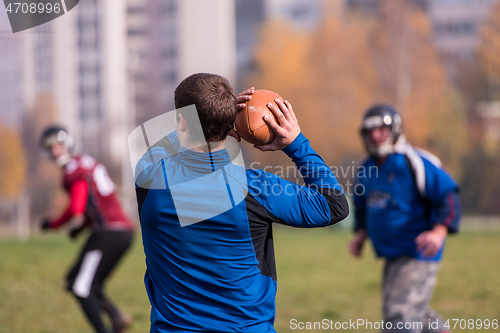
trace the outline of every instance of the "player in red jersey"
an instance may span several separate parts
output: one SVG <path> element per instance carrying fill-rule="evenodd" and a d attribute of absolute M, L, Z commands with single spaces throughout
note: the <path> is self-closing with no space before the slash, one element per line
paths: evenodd
<path fill-rule="evenodd" d="M 68 208 L 58 219 L 52 220 L 45 219 L 42 224 L 42 230 L 56 229 L 71 220 L 74 226 L 70 231 L 70 236 L 74 238 L 85 229 L 90 229 L 90 235 L 82 250 L 76 263 L 72 268 L 67 276 L 67 288 L 78 300 L 85 314 L 97 333 L 121 332 L 131 324 L 131 318 L 117 309 L 103 292 L 103 283 L 131 244 L 134 226 L 123 212 L 115 194 L 115 187 L 104 166 L 100 164 L 92 157 L 88 155 L 72 155 L 73 140 L 71 134 L 64 128 L 60 126 L 52 126 L 45 130 L 40 139 L 40 145 L 45 155 L 63 170 L 63 186 L 70 196 L 70 202 Z M 112 323 L 112 331 L 106 329 L 100 314 L 102 308 L 109 316 Z"/>

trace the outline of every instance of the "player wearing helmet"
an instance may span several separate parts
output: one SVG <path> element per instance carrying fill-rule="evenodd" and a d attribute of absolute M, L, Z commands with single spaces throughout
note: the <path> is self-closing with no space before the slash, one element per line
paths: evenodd
<path fill-rule="evenodd" d="M 401 117 L 393 107 L 389 105 L 378 105 L 369 109 L 366 113 L 363 120 L 361 128 L 361 133 L 366 150 L 371 156 L 380 157 L 386 156 L 394 152 L 394 147 L 399 143 L 404 143 L 404 137 L 402 134 L 402 124 Z"/>
<path fill-rule="evenodd" d="M 460 203 L 457 184 L 441 166 L 438 158 L 427 152 L 413 147 L 406 142 L 403 132 L 402 120 L 396 109 L 389 105 L 379 104 L 368 109 L 363 118 L 360 131 L 368 156 L 360 165 L 366 169 L 377 167 L 377 174 L 367 173 L 367 177 L 356 179 L 363 190 L 354 194 L 355 212 L 355 235 L 349 246 L 350 251 L 354 256 L 360 257 L 365 239 L 370 238 L 378 257 L 385 258 L 383 277 L 383 292 L 384 332 L 446 332 L 444 320 L 429 307 L 437 280 L 437 275 L 442 257 L 446 234 L 457 232 L 460 218 Z"/>
<path fill-rule="evenodd" d="M 44 155 L 63 170 L 63 186 L 70 196 L 70 202 L 65 212 L 58 218 L 54 220 L 45 219 L 41 226 L 43 230 L 56 229 L 73 219 L 74 226 L 70 231 L 70 235 L 73 239 L 84 229 L 90 229 L 90 235 L 74 265 L 67 276 L 67 288 L 76 297 L 89 321 L 97 332 L 111 332 L 105 328 L 100 312 L 103 309 L 110 317 L 112 324 L 112 332 L 122 332 L 127 327 L 131 324 L 131 318 L 118 310 L 104 293 L 103 284 L 110 273 L 131 244 L 133 233 L 133 225 L 122 211 L 121 207 L 115 195 L 114 185 L 109 177 L 105 168 L 89 155 L 73 155 L 73 138 L 70 132 L 60 126 L 53 126 L 46 129 L 40 137 L 40 146 Z"/>

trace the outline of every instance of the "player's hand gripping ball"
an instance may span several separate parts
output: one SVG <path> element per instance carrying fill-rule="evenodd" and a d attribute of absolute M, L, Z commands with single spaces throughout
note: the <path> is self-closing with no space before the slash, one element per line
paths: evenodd
<path fill-rule="evenodd" d="M 267 115 L 272 120 L 279 124 L 273 112 L 268 108 L 267 104 L 270 103 L 276 104 L 275 99 L 278 98 L 283 101 L 283 99 L 277 94 L 271 91 L 265 90 L 257 90 L 251 95 L 251 99 L 245 102 L 245 107 L 241 110 L 238 113 L 235 120 L 235 128 L 240 137 L 251 144 L 258 145 L 263 145 L 271 143 L 275 137 L 275 133 L 265 122 L 263 118 Z"/>

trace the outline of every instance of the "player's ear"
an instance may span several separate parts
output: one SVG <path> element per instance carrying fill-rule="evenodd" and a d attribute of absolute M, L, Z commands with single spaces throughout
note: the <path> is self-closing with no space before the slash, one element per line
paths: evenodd
<path fill-rule="evenodd" d="M 230 136 L 234 138 L 239 142 L 241 141 L 241 139 L 238 133 L 233 129 L 232 129 L 228 132 L 227 136 Z"/>
<path fill-rule="evenodd" d="M 176 118 L 179 130 L 182 131 L 187 131 L 187 121 L 181 113 L 178 113 L 176 116 Z"/>

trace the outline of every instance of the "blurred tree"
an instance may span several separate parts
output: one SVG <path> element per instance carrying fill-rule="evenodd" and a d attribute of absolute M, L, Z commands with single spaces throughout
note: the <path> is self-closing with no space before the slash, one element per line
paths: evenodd
<path fill-rule="evenodd" d="M 378 75 L 377 100 L 394 104 L 402 114 L 405 124 L 405 129 L 408 137 L 413 144 L 425 147 L 433 129 L 431 122 L 433 112 L 432 105 L 444 95 L 448 95 L 448 85 L 445 70 L 439 59 L 432 40 L 432 32 L 428 16 L 411 2 L 402 0 L 384 0 L 379 2 L 380 15 L 374 28 L 370 33 L 370 52 Z M 447 129 L 442 127 L 441 132 Z"/>
<path fill-rule="evenodd" d="M 26 163 L 25 159 L 23 146 L 18 132 L 13 129 L 7 128 L 0 128 L 0 198 L 5 199 L 13 199 L 18 197 L 24 192 Z"/>
<path fill-rule="evenodd" d="M 481 41 L 478 50 L 482 69 L 490 86 L 489 99 L 500 100 L 500 1 L 497 0 L 493 6 L 489 18 L 481 29 Z"/>
<path fill-rule="evenodd" d="M 427 138 L 427 142 L 426 147 L 437 154 L 442 161 L 445 167 L 457 181 L 461 182 L 463 171 L 463 162 L 469 151 L 470 145 L 467 139 L 467 129 L 466 112 L 463 101 L 460 94 L 455 90 L 450 88 L 438 96 L 433 102 L 430 108 L 431 114 L 430 119 L 430 132 Z"/>
<path fill-rule="evenodd" d="M 338 164 L 353 158 L 357 159 L 362 151 L 357 132 L 363 109 L 373 98 L 370 90 L 375 84 L 374 72 L 367 56 L 367 24 L 360 22 L 355 25 L 339 19 L 338 7 L 328 12 L 318 31 L 312 34 L 297 34 L 282 21 L 267 22 L 262 28 L 262 37 L 256 53 L 256 60 L 259 70 L 248 78 L 248 86 L 254 86 L 258 89 L 274 90 L 292 103 L 303 131 L 311 141 L 316 150 L 331 164 Z M 271 154 L 267 156 L 256 154 L 260 159 L 271 165 L 281 165 L 288 162 L 278 154 Z"/>
<path fill-rule="evenodd" d="M 485 126 L 488 119 L 478 112 L 478 102 L 489 103 L 500 100 L 500 1 L 496 0 L 492 7 L 488 18 L 480 29 L 480 39 L 478 47 L 477 58 L 480 66 L 473 72 L 474 79 L 470 80 L 471 75 L 470 71 L 462 74 L 464 81 L 471 81 L 464 93 L 470 101 L 469 128 L 470 150 L 463 167 L 462 193 L 464 210 L 477 214 L 500 214 L 500 208 L 498 201 L 500 190 L 497 184 L 500 180 L 500 170 L 498 166 L 500 162 L 500 153 L 499 142 L 494 145 L 489 146 L 485 136 Z"/>
<path fill-rule="evenodd" d="M 322 25 L 313 38 L 314 42 L 309 54 L 312 72 L 315 76 L 315 85 L 310 87 L 319 113 L 317 117 L 308 117 L 323 128 L 319 131 L 312 131 L 312 138 L 324 157 L 335 164 L 352 164 L 352 159 L 357 160 L 363 151 L 358 133 L 359 125 L 365 108 L 374 101 L 377 84 L 376 72 L 370 60 L 369 51 L 369 32 L 373 27 L 373 22 L 363 20 L 357 17 L 347 17 L 341 18 L 333 12 L 326 16 Z"/>
<path fill-rule="evenodd" d="M 314 84 L 314 80 L 311 76 L 310 65 L 307 58 L 311 42 L 309 35 L 295 33 L 283 20 L 272 20 L 264 23 L 260 30 L 260 41 L 255 54 L 257 66 L 257 71 L 251 74 L 246 80 L 248 87 L 253 86 L 257 89 L 265 89 L 274 91 L 291 102 L 302 127 L 314 113 L 308 102 L 313 100 L 307 97 L 310 87 Z M 251 159 L 256 162 L 274 166 L 290 164 L 287 158 L 279 154 L 263 154 L 250 150 Z M 253 166 L 259 167 L 259 164 Z"/>
<path fill-rule="evenodd" d="M 496 154 L 490 154 L 485 151 L 484 147 L 480 146 L 475 146 L 465 161 L 464 172 L 461 195 L 464 208 L 465 211 L 476 214 L 500 214 L 500 205 L 497 203 L 500 196 L 500 188 L 498 185 L 500 182 L 500 174 L 498 167 L 500 164 L 500 149 L 497 149 Z"/>
<path fill-rule="evenodd" d="M 363 112 L 372 104 L 383 102 L 394 104 L 402 113 L 407 134 L 411 143 L 423 148 L 429 149 L 442 158 L 445 165 L 453 167 L 453 173 L 461 171 L 458 165 L 466 147 L 453 141 L 464 134 L 465 122 L 462 104 L 456 93 L 449 88 L 444 69 L 433 46 L 429 19 L 421 9 L 404 0 L 384 0 L 379 2 L 379 15 L 368 17 L 340 10 L 339 6 L 326 6 L 323 20 L 316 31 L 307 34 L 294 32 L 283 22 L 267 22 L 262 28 L 262 37 L 257 49 L 256 62 L 259 70 L 249 77 L 247 83 L 257 88 L 274 90 L 292 102 L 302 129 L 313 145 L 329 165 L 344 166 L 344 170 L 362 155 L 363 151 L 358 131 Z M 278 153 L 265 156 L 255 154 L 260 160 L 272 165 L 280 165 L 286 161 Z M 344 175 L 339 174 L 340 178 L 351 178 L 352 172 Z"/>
<path fill-rule="evenodd" d="M 53 195 L 58 187 L 60 182 L 60 170 L 43 159 L 39 147 L 39 137 L 44 129 L 56 121 L 57 109 L 53 96 L 47 93 L 38 95 L 30 108 L 24 114 L 22 120 L 22 136 L 28 164 L 27 175 L 27 186 L 32 198 L 31 202 L 34 215 L 39 215 L 46 210 L 52 199 Z"/>

